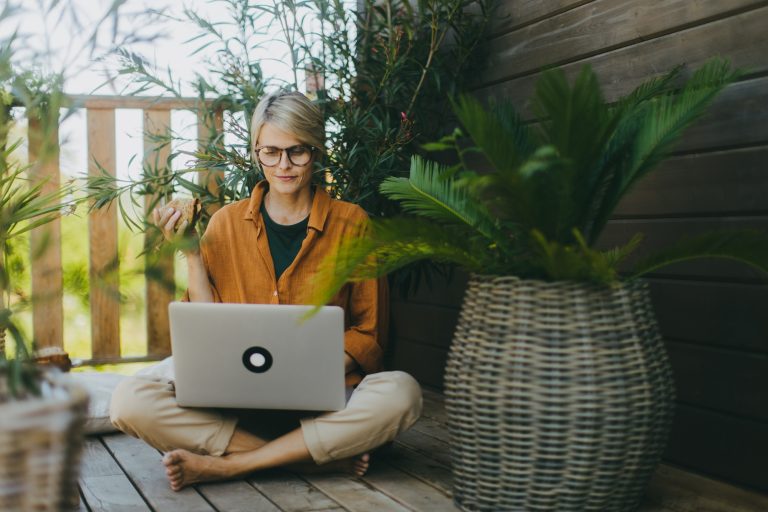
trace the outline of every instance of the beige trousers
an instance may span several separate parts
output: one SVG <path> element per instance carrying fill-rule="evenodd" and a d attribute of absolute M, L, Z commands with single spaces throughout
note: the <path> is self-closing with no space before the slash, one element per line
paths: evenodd
<path fill-rule="evenodd" d="M 422 406 L 421 389 L 417 381 L 407 373 L 399 371 L 389 371 L 367 375 L 352 391 L 343 410 L 324 413 L 305 411 L 252 411 L 190 408 L 180 407 L 176 402 L 173 382 L 159 377 L 146 376 L 125 378 L 114 391 L 110 406 L 110 418 L 115 427 L 130 435 L 140 438 L 157 449 L 164 451 L 181 448 L 197 453 L 218 456 L 224 454 L 236 427 L 245 429 L 264 439 L 271 440 L 300 426 L 311 457 L 318 465 L 366 452 L 394 439 L 397 434 L 410 428 L 420 417 Z"/>

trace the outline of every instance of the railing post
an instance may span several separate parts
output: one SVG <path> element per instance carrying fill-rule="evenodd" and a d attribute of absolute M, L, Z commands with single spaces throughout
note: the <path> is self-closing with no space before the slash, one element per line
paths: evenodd
<path fill-rule="evenodd" d="M 60 218 L 55 218 L 51 222 L 30 231 L 31 265 L 31 284 L 33 301 L 33 337 L 38 347 L 52 346 L 63 347 L 63 276 L 61 252 L 61 227 Z M 31 180 L 35 183 L 43 183 L 41 194 L 45 195 L 56 192 L 60 186 L 59 163 L 58 115 L 49 127 L 41 123 L 34 113 L 28 112 L 28 148 L 29 162 L 35 162 L 29 172 Z"/>
<path fill-rule="evenodd" d="M 165 355 L 170 354 L 170 336 L 168 314 L 168 305 L 174 298 L 175 294 L 173 254 L 148 254 L 146 261 L 148 271 L 145 271 L 146 281 L 147 340 L 148 355 Z M 158 168 L 158 172 L 171 172 L 166 166 L 171 149 L 169 143 L 159 148 L 149 135 L 167 135 L 170 130 L 171 113 L 170 109 L 150 109 L 144 111 L 144 167 Z M 151 216 L 149 209 L 156 202 L 157 196 L 149 196 L 145 198 L 146 215 Z M 149 243 L 153 234 L 147 233 L 147 243 Z"/>
<path fill-rule="evenodd" d="M 198 150 L 202 151 L 206 150 L 210 142 L 223 135 L 223 110 L 208 111 L 204 105 L 199 107 L 198 112 Z M 219 182 L 223 180 L 224 176 L 223 171 L 219 170 L 206 169 L 200 171 L 198 175 L 199 178 L 198 183 L 202 186 L 206 187 L 213 196 L 218 196 L 219 190 Z M 213 214 L 221 206 L 215 203 L 207 206 L 209 214 Z M 223 146 L 223 142 L 220 138 L 216 146 Z"/>
<path fill-rule="evenodd" d="M 118 232 L 117 213 L 118 205 L 114 203 L 91 212 L 88 217 L 89 223 L 89 262 L 92 353 L 92 358 L 118 358 L 120 354 L 120 334 Z M 115 109 L 94 109 L 88 108 L 87 115 L 88 171 L 90 176 L 98 176 L 102 174 L 102 169 L 114 178 L 116 171 L 115 129 Z"/>

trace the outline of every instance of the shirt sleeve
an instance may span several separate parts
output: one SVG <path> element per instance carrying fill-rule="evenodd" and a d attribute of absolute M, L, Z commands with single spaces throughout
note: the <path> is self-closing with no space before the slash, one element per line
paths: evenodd
<path fill-rule="evenodd" d="M 357 363 L 365 374 L 375 373 L 383 370 L 383 357 L 388 337 L 389 301 L 387 281 L 386 277 L 348 283 L 349 289 L 348 310 L 350 323 L 345 333 L 344 345 L 346 351 Z M 370 226 L 368 218 L 364 211 L 360 208 L 361 220 L 358 230 L 359 236 L 364 236 Z"/>
<path fill-rule="evenodd" d="M 220 294 L 210 276 L 211 276 L 209 269 L 210 268 L 209 260 L 211 257 L 211 240 L 214 236 L 215 226 L 212 230 L 212 222 L 209 222 L 206 231 L 203 236 L 200 243 L 200 253 L 205 270 L 208 278 L 208 282 L 213 298 L 213 303 L 219 303 L 223 302 L 221 298 Z M 190 302 L 189 292 L 188 288 L 181 299 L 182 302 Z M 213 216 L 210 220 L 213 221 Z"/>
<path fill-rule="evenodd" d="M 386 341 L 387 308 L 384 299 L 387 295 L 386 279 L 372 279 L 359 282 L 350 283 L 349 304 L 350 325 L 345 332 L 344 341 L 344 349 L 357 363 L 365 374 L 375 373 L 383 370 L 383 357 Z"/>

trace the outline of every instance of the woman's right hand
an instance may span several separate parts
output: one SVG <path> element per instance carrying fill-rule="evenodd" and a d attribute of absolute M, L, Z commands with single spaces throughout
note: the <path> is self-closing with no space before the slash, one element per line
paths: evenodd
<path fill-rule="evenodd" d="M 157 207 L 152 211 L 153 222 L 162 233 L 165 240 L 172 242 L 180 242 L 186 231 L 189 224 L 187 220 L 182 221 L 177 227 L 178 220 L 181 216 L 182 212 L 171 207 Z M 190 230 L 192 238 L 189 243 L 181 243 L 180 248 L 185 254 L 193 253 L 195 254 L 199 252 L 199 241 L 194 230 Z"/>

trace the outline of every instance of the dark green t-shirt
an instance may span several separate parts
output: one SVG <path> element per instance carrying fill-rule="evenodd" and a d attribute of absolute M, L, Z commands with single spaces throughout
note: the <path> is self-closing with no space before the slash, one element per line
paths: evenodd
<path fill-rule="evenodd" d="M 291 225 L 286 225 L 278 224 L 270 218 L 263 203 L 259 209 L 264 220 L 270 250 L 272 257 L 275 270 L 275 276 L 278 280 L 286 268 L 288 268 L 295 258 L 299 251 L 302 243 L 307 234 L 308 217 L 298 223 Z"/>

